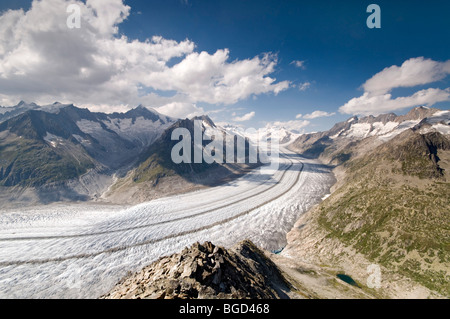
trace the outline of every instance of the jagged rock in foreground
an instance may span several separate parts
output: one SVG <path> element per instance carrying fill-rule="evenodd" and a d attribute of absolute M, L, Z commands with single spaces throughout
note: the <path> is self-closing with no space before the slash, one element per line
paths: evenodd
<path fill-rule="evenodd" d="M 244 241 L 229 249 L 217 246 L 209 242 L 202 244 L 197 243 L 177 254 L 162 258 L 141 270 L 137 273 L 128 275 L 107 294 L 101 297 L 106 299 L 129 298 L 171 299 L 176 298 L 188 299 L 199 298 L 207 299 L 222 298 L 245 298 L 258 299 L 289 298 L 284 292 L 289 291 L 287 283 L 275 264 L 259 249 L 251 241 Z"/>

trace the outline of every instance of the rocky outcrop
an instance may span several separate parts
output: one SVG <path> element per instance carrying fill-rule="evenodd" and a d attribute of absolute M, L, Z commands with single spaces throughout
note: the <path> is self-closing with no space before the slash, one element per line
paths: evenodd
<path fill-rule="evenodd" d="M 260 299 L 287 298 L 285 292 L 289 291 L 289 286 L 275 264 L 259 249 L 251 241 L 244 241 L 229 249 L 217 246 L 209 242 L 203 244 L 197 243 L 177 254 L 162 258 L 134 274 L 130 274 L 120 282 L 107 294 L 101 297 L 107 299 L 131 299 L 138 298 L 161 299 L 174 299 L 178 298 L 187 299 L 241 298 Z"/>

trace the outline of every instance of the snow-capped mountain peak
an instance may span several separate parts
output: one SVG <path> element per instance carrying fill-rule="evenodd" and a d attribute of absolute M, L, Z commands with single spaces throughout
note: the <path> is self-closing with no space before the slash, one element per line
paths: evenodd
<path fill-rule="evenodd" d="M 373 136 L 375 136 L 385 141 L 390 139 L 404 131 L 415 127 L 418 125 L 428 123 L 440 130 L 441 126 L 435 124 L 447 125 L 450 118 L 450 111 L 442 111 L 438 109 L 420 106 L 413 109 L 405 115 L 397 116 L 395 113 L 383 114 L 376 117 L 372 116 L 360 117 L 353 117 L 345 122 L 337 123 L 329 132 L 332 134 L 328 134 L 331 139 L 344 138 L 357 140 Z M 447 130 L 445 129 L 441 132 L 445 133 Z"/>

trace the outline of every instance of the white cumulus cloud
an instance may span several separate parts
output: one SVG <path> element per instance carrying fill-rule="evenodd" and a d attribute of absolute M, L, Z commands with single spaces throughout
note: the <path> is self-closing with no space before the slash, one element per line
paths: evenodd
<path fill-rule="evenodd" d="M 308 114 L 304 115 L 303 118 L 308 119 L 313 119 L 323 117 L 329 117 L 335 115 L 335 113 L 330 113 L 323 111 L 318 110 Z"/>
<path fill-rule="evenodd" d="M 49 0 L 43 1 L 33 0 L 30 10 L 10 10 L 0 13 L 0 105 L 12 105 L 23 99 L 43 104 L 55 101 L 68 102 L 99 109 L 108 105 L 114 110 L 127 108 L 141 104 L 158 108 L 166 106 L 166 110 L 172 109 L 190 111 L 199 102 L 227 105 L 260 94 L 277 94 L 291 86 L 289 81 L 278 82 L 270 75 L 276 70 L 277 56 L 269 53 L 247 59 L 230 61 L 228 49 L 218 49 L 215 53 L 197 52 L 195 44 L 190 40 L 176 41 L 157 36 L 141 41 L 119 34 L 119 25 L 130 16 L 130 8 L 120 0 L 93 0 L 81 1 Z M 77 4 L 81 10 L 81 28 L 68 29 L 66 22 L 70 14 L 66 12 L 68 4 Z M 177 64 L 172 63 L 174 58 L 178 58 Z M 163 94 L 165 90 L 172 94 Z"/>
<path fill-rule="evenodd" d="M 392 111 L 420 105 L 431 106 L 439 102 L 450 101 L 450 89 L 448 88 L 444 90 L 433 88 L 429 88 L 417 92 L 410 96 L 400 97 L 393 99 L 391 94 L 376 95 L 372 96 L 366 92 L 360 97 L 352 99 L 339 109 L 342 113 L 353 114 L 378 114 L 390 112 Z"/>
<path fill-rule="evenodd" d="M 365 92 L 362 96 L 353 98 L 338 109 L 341 113 L 358 115 L 379 114 L 421 105 L 430 106 L 440 102 L 450 101 L 450 88 L 443 89 L 435 88 L 422 89 L 409 96 L 393 98 L 390 92 L 396 88 L 414 87 L 420 85 L 430 84 L 443 79 L 450 74 L 450 61 L 442 62 L 432 60 L 420 57 L 418 58 L 412 58 L 406 61 L 400 66 L 393 66 L 386 68 L 369 79 L 362 86 Z"/>
<path fill-rule="evenodd" d="M 250 112 L 244 115 L 239 117 L 239 116 L 233 118 L 233 121 L 240 122 L 248 121 L 248 120 L 252 119 L 255 115 L 256 114 L 253 110 L 252 112 Z"/>
<path fill-rule="evenodd" d="M 165 115 L 177 118 L 191 118 L 195 116 L 199 116 L 205 113 L 204 109 L 195 105 L 196 104 L 181 102 L 173 102 L 157 108 L 155 110 Z"/>
<path fill-rule="evenodd" d="M 439 62 L 421 57 L 417 58 L 412 58 L 406 61 L 400 66 L 393 66 L 386 68 L 372 77 L 363 84 L 364 91 L 376 95 L 381 95 L 390 92 L 392 89 L 402 87 L 412 87 L 435 82 L 444 78 L 450 73 L 450 60 L 445 62 Z"/>

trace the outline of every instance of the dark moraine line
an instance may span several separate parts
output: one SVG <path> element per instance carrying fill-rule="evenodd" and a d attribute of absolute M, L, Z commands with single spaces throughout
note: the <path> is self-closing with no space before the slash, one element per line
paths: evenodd
<path fill-rule="evenodd" d="M 81 234 L 69 235 L 45 236 L 18 237 L 8 238 L 0 238 L 0 242 L 15 241 L 43 240 L 58 239 L 66 239 L 102 235 L 133 230 L 162 225 L 178 221 L 189 219 L 195 217 L 201 216 L 226 207 L 249 199 L 260 195 L 264 193 L 269 191 L 280 183 L 283 179 L 286 173 L 293 165 L 292 160 L 288 159 L 291 163 L 289 165 L 284 171 L 279 181 L 267 189 L 257 193 L 233 202 L 191 215 L 176 218 L 159 222 L 136 226 L 111 230 Z M 264 184 L 268 181 L 261 183 L 260 185 Z"/>

